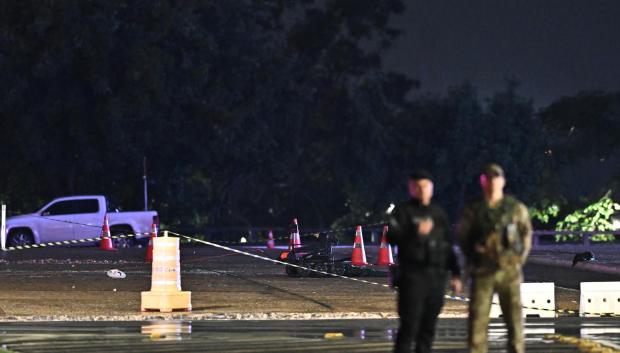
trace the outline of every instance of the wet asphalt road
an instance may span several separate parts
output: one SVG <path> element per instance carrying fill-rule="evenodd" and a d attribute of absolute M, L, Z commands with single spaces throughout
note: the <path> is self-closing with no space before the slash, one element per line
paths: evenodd
<path fill-rule="evenodd" d="M 137 322 L 79 322 L 0 323 L 0 344 L 11 351 L 28 353 L 43 352 L 87 353 L 92 352 L 243 352 L 391 352 L 397 327 L 397 320 L 312 320 L 308 321 L 203 321 L 193 322 L 173 321 Z M 595 319 L 561 318 L 556 320 L 528 319 L 526 325 L 526 343 L 528 352 L 579 352 L 576 346 L 558 343 L 544 338 L 549 334 L 558 334 L 574 337 L 584 337 L 609 345 L 620 345 L 620 321 L 612 319 Z M 434 351 L 439 352 L 465 352 L 466 319 L 440 319 Z M 490 326 L 490 352 L 503 352 L 506 341 L 506 329 L 501 321 L 494 320 Z M 326 333 L 342 336 L 330 339 L 325 337 Z"/>
<path fill-rule="evenodd" d="M 17 352 L 311 352 L 391 352 L 397 326 L 397 320 L 217 321 L 195 321 L 15 322 L 0 323 L 0 345 Z M 109 254 L 92 248 L 55 248 L 1 254 L 0 259 L 0 315 L 56 315 L 63 314 L 77 318 L 87 315 L 120 316 L 135 312 L 139 306 L 139 291 L 149 289 L 150 265 L 143 263 L 143 249 L 131 249 Z M 331 278 L 300 279 L 286 277 L 281 266 L 204 247 L 185 247 L 182 252 L 183 287 L 193 291 L 194 313 L 283 312 L 344 312 L 393 311 L 394 297 L 391 292 L 379 287 Z M 527 319 L 527 343 L 529 352 L 577 352 L 578 348 L 543 339 L 544 335 L 555 333 L 576 337 L 584 336 L 620 345 L 620 319 L 582 319 L 575 317 L 562 317 L 554 320 Z M 577 309 L 579 297 L 579 283 L 583 281 L 618 281 L 620 276 L 568 268 L 529 264 L 524 269 L 525 281 L 550 281 L 556 283 L 556 304 L 559 309 Z M 465 352 L 465 319 L 440 319 L 435 352 Z M 505 330 L 500 320 L 491 325 L 491 352 L 501 352 L 505 343 Z M 128 273 L 127 280 L 114 280 L 104 276 L 105 270 L 113 267 L 120 268 Z M 446 307 L 457 313 L 467 311 L 464 305 L 448 301 Z M 260 254 L 274 258 L 278 251 L 255 250 Z M 325 333 L 343 334 L 341 338 L 325 339 Z M 378 274 L 367 279 L 384 282 L 385 277 Z"/>
<path fill-rule="evenodd" d="M 0 253 L 0 314 L 13 317 L 50 316 L 63 320 L 73 317 L 105 316 L 112 320 L 139 320 L 128 316 L 139 315 L 140 292 L 150 289 L 150 264 L 144 262 L 144 249 L 126 249 L 116 252 L 103 252 L 93 248 L 58 248 Z M 182 289 L 192 291 L 194 314 L 281 313 L 291 312 L 304 313 L 372 312 L 395 313 L 395 299 L 393 292 L 382 287 L 333 278 L 291 278 L 286 276 L 283 266 L 203 246 L 186 247 L 181 251 Z M 583 270 L 543 265 L 529 264 L 524 269 L 526 281 L 556 282 L 556 305 L 558 309 L 578 310 L 579 283 L 583 281 L 619 281 L 620 276 Z M 466 303 L 448 300 L 443 313 L 466 316 Z M 123 280 L 109 279 L 104 272 L 112 268 L 117 268 L 127 273 L 127 278 Z M 277 256 L 279 250 L 243 248 L 248 251 L 272 258 Z M 379 272 L 363 279 L 382 283 L 386 282 L 385 273 Z M 368 261 L 374 261 L 377 248 L 367 247 Z M 345 256 L 349 249 L 338 249 Z M 248 317 L 248 319 L 264 319 L 260 317 Z"/>
<path fill-rule="evenodd" d="M 150 265 L 144 262 L 144 249 L 126 249 L 116 252 L 103 252 L 93 248 L 59 248 L 0 253 L 0 315 L 17 318 L 39 317 L 43 320 L 59 319 L 66 320 L 82 317 L 105 317 L 109 320 L 140 320 L 139 306 L 140 292 L 150 289 Z M 227 319 L 238 314 L 277 313 L 287 320 L 285 313 L 395 313 L 395 294 L 386 288 L 334 278 L 287 278 L 283 266 L 203 246 L 184 246 L 181 253 L 182 289 L 192 291 L 193 315 L 225 315 Z M 556 282 L 556 309 L 578 310 L 579 283 L 583 281 L 619 281 L 620 276 L 583 270 L 544 265 L 528 264 L 524 270 L 526 281 Z M 448 300 L 443 312 L 451 316 L 465 316 L 467 310 L 466 303 Z M 128 277 L 123 280 L 109 279 L 104 273 L 113 267 L 126 272 Z M 243 248 L 248 251 L 272 258 L 277 256 L 279 250 Z M 365 280 L 386 283 L 385 273 L 378 272 Z M 368 261 L 374 261 L 377 248 L 367 247 Z M 252 316 L 245 319 L 264 319 L 264 317 Z M 349 249 L 338 249 L 345 256 Z"/>
<path fill-rule="evenodd" d="M 595 272 L 581 269 L 577 267 L 575 268 L 567 268 L 554 266 L 534 264 L 528 263 L 524 268 L 524 281 L 529 282 L 554 282 L 556 287 L 563 287 L 578 290 L 581 282 L 615 281 L 620 281 L 620 276 L 612 274 Z"/>

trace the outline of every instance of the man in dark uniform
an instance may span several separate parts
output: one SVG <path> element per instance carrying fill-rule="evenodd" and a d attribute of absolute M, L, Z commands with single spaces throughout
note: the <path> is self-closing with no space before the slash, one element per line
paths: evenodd
<path fill-rule="evenodd" d="M 505 177 L 503 169 L 496 163 L 485 166 L 480 176 L 480 183 L 483 193 L 483 197 L 467 206 L 463 211 L 458 227 L 458 240 L 466 258 L 472 281 L 468 331 L 470 353 L 487 353 L 487 333 L 489 321 L 489 313 L 493 294 L 497 292 L 508 334 L 508 353 L 524 353 L 522 307 L 520 293 L 520 285 L 522 281 L 522 266 L 525 262 L 531 247 L 532 227 L 527 208 L 514 197 L 504 194 Z"/>
<path fill-rule="evenodd" d="M 393 281 L 398 288 L 398 311 L 400 318 L 400 327 L 396 339 L 395 352 L 410 352 L 414 341 L 416 353 L 431 352 L 432 343 L 434 338 L 436 322 L 444 302 L 445 290 L 449 269 L 452 275 L 451 284 L 456 294 L 461 292 L 460 268 L 452 246 L 453 244 L 449 221 L 443 209 L 432 203 L 433 187 L 432 177 L 426 170 L 416 170 L 409 176 L 408 185 L 410 200 L 397 206 L 391 213 L 389 219 L 390 227 L 386 238 L 393 245 L 398 246 L 398 270 Z"/>

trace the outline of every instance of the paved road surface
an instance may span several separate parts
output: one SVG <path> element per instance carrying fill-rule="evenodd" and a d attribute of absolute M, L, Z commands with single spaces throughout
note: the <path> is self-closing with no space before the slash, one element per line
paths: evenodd
<path fill-rule="evenodd" d="M 91 316 L 106 317 L 110 320 L 140 320 L 131 316 L 140 316 L 139 309 L 140 292 L 150 289 L 150 264 L 144 262 L 144 249 L 128 249 L 116 252 L 105 252 L 92 248 L 50 248 L 4 253 L 0 257 L 0 317 L 52 316 L 61 320 Z M 191 290 L 195 315 L 223 314 L 229 315 L 260 313 L 391 313 L 395 316 L 395 294 L 383 287 L 334 278 L 292 278 L 285 276 L 283 266 L 211 248 L 199 246 L 182 248 L 182 285 L 184 290 Z M 577 290 L 581 281 L 619 281 L 620 276 L 570 268 L 528 264 L 525 269 L 525 280 L 556 282 L 556 304 L 558 309 L 578 310 L 579 294 Z M 466 315 L 466 303 L 449 301 L 443 311 L 447 315 Z M 104 273 L 113 267 L 127 272 L 127 278 L 122 280 L 108 278 Z M 274 250 L 246 249 L 255 253 L 275 258 L 278 252 Z M 385 272 L 377 271 L 376 276 L 363 278 L 385 284 Z M 371 249 L 368 257 L 371 262 L 375 255 Z"/>
<path fill-rule="evenodd" d="M 13 351 L 27 353 L 44 352 L 48 353 L 61 352 L 67 353 L 112 352 L 243 352 L 391 352 L 398 322 L 394 320 L 339 320 L 333 321 L 201 321 L 189 322 L 175 321 L 144 322 L 20 323 L 0 323 L 0 344 Z M 620 345 L 620 320 L 598 319 L 561 318 L 556 320 L 528 319 L 526 326 L 526 343 L 528 352 L 578 352 L 577 347 L 543 339 L 546 334 L 558 334 L 575 337 L 585 337 L 613 345 Z M 439 352 L 465 352 L 465 340 L 466 332 L 464 319 L 440 319 L 437 339 L 433 350 Z M 504 350 L 506 330 L 500 321 L 493 321 L 490 328 L 491 352 L 499 352 Z M 326 339 L 325 333 L 342 334 L 342 338 Z"/>

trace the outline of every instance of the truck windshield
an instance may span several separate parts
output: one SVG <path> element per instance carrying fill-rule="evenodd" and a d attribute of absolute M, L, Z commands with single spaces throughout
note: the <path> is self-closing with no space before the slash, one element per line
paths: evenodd
<path fill-rule="evenodd" d="M 35 210 L 37 210 L 36 212 L 38 213 L 44 210 L 42 209 L 50 203 L 48 200 L 47 202 L 46 202 L 42 204 L 40 204 L 42 205 Z"/>

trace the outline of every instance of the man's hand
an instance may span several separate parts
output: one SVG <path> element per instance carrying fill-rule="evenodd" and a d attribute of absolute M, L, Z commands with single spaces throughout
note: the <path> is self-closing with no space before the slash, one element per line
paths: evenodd
<path fill-rule="evenodd" d="M 418 234 L 421 235 L 427 235 L 432 231 L 434 224 L 432 219 L 430 218 L 425 218 L 418 223 Z"/>
<path fill-rule="evenodd" d="M 462 290 L 462 281 L 460 277 L 461 276 L 453 276 L 450 280 L 450 285 L 455 295 L 459 296 L 461 294 Z"/>

